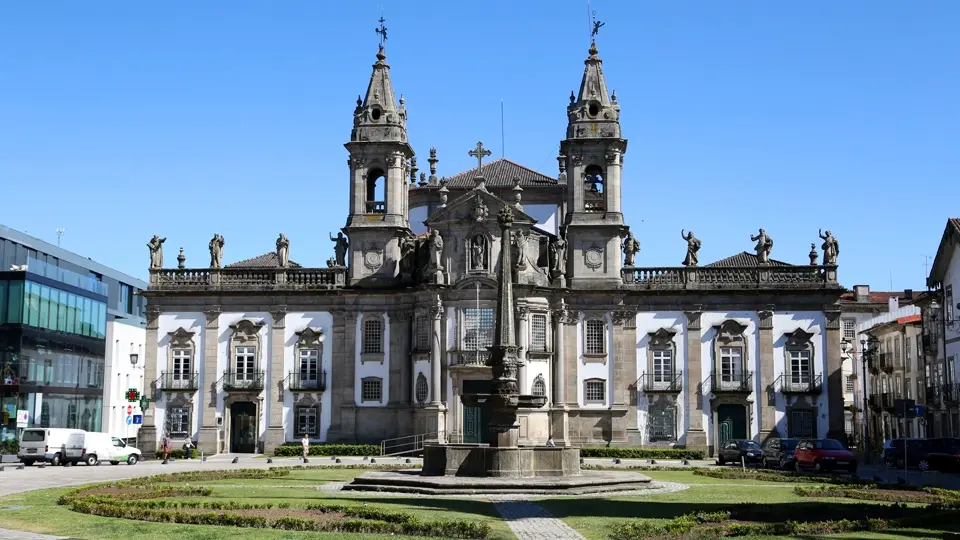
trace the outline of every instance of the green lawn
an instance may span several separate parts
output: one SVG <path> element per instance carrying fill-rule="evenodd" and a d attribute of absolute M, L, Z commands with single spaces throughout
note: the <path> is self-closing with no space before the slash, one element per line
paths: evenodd
<path fill-rule="evenodd" d="M 657 480 L 689 484 L 690 488 L 676 493 L 630 497 L 562 497 L 540 501 L 541 505 L 591 540 L 607 540 L 612 525 L 638 519 L 666 520 L 695 511 L 717 511 L 732 503 L 758 503 L 768 505 L 788 505 L 794 508 L 822 501 L 840 504 L 855 502 L 845 499 L 816 499 L 799 497 L 793 493 L 794 484 L 765 482 L 753 480 L 727 480 L 696 476 L 689 471 L 651 471 L 646 474 Z M 411 497 L 395 497 L 321 491 L 315 488 L 329 482 L 347 481 L 365 471 L 337 469 L 294 470 L 287 476 L 259 480 L 235 479 L 189 482 L 194 486 L 201 485 L 213 488 L 212 495 L 201 499 L 263 503 L 366 505 L 413 514 L 423 520 L 443 520 L 464 519 L 488 523 L 493 531 L 491 540 L 506 540 L 514 538 L 506 523 L 499 518 L 492 502 L 474 499 Z M 359 540 L 387 539 L 400 540 L 403 536 L 280 531 L 216 526 L 165 524 L 92 516 L 73 512 L 55 503 L 66 488 L 29 492 L 0 499 L 0 528 L 31 531 L 85 539 L 126 540 L 133 538 L 159 538 L 233 540 L 239 535 L 253 540 L 268 539 L 345 538 Z M 940 533 L 911 529 L 880 534 L 875 532 L 838 535 L 829 538 L 868 538 L 884 540 L 898 538 L 940 538 Z"/>

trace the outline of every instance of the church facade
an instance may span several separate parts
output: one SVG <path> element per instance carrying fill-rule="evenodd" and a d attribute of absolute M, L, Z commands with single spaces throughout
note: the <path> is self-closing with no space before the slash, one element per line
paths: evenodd
<path fill-rule="evenodd" d="M 158 441 L 165 432 L 175 440 L 190 438 L 208 453 L 268 451 L 306 435 L 314 442 L 375 442 L 417 435 L 429 440 L 483 444 L 486 437 L 482 410 L 462 405 L 460 395 L 489 389 L 488 348 L 492 341 L 501 243 L 510 242 L 517 340 L 521 348 L 520 393 L 547 396 L 545 407 L 520 411 L 520 444 L 543 444 L 551 435 L 557 445 L 670 445 L 714 451 L 726 439 L 778 436 L 844 437 L 837 243 L 828 231 L 823 237 L 823 265 L 815 248 L 797 266 L 770 258 L 774 240 L 763 230 L 750 236 L 756 248 L 710 264 L 698 264 L 699 239 L 685 231 L 686 259 L 677 267 L 645 267 L 622 211 L 621 172 L 628 141 L 622 136 L 616 94 L 608 91 L 597 47 L 591 44 L 578 93 L 571 93 L 557 176 L 546 176 L 505 159 L 489 161 L 481 142 L 468 152 L 479 161 L 476 170 L 438 179 L 436 150 L 429 151 L 429 174 L 419 173 L 415 152 L 407 140 L 405 100 L 396 100 L 383 47 L 379 50 L 365 97 L 358 98 L 348 150 L 349 212 L 326 268 L 305 268 L 288 259 L 292 240 L 281 234 L 273 253 L 222 266 L 223 237 L 213 236 L 209 268 L 187 268 L 181 253 L 178 267 L 163 267 L 162 238 L 152 239 L 147 318 L 146 373 L 152 405 L 145 412 L 141 438 Z M 505 205 L 514 212 L 514 232 L 503 239 L 495 217 Z"/>

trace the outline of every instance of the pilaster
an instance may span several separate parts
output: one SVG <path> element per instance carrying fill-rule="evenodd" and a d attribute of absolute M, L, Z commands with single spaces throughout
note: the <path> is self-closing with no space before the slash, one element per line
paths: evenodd
<path fill-rule="evenodd" d="M 521 394 L 528 394 L 530 390 L 528 383 L 527 354 L 527 350 L 529 346 L 528 339 L 529 309 L 525 306 L 518 306 L 516 309 L 518 320 L 518 344 L 518 358 L 519 362 L 518 371 L 518 384 Z"/>
<path fill-rule="evenodd" d="M 828 430 L 827 437 L 846 443 L 846 437 L 843 402 L 843 382 L 841 348 L 842 335 L 841 322 L 841 311 L 825 311 L 826 335 L 824 355 L 826 359 L 827 373 L 827 402 Z"/>
<path fill-rule="evenodd" d="M 141 445 L 145 457 L 154 457 L 158 446 L 159 439 L 156 424 L 156 412 L 158 393 L 155 387 L 155 382 L 158 377 L 158 334 L 160 310 L 157 306 L 148 305 L 146 312 L 146 330 L 144 358 L 144 395 L 151 399 L 151 404 L 143 413 L 143 423 L 137 437 L 146 442 Z"/>
<path fill-rule="evenodd" d="M 705 403 L 702 393 L 702 381 L 706 378 L 703 372 L 701 342 L 702 337 L 701 320 L 702 313 L 698 305 L 695 311 L 684 312 L 687 320 L 685 351 L 687 355 L 686 379 L 684 388 L 687 400 L 686 409 L 689 425 L 686 435 L 685 448 L 707 451 L 707 439 L 703 424 L 703 415 Z"/>
<path fill-rule="evenodd" d="M 612 318 L 615 340 L 615 353 L 613 357 L 614 367 L 614 406 L 627 407 L 626 428 L 628 433 L 638 431 L 637 408 L 637 400 L 632 393 L 636 394 L 635 384 L 638 378 L 636 346 L 637 342 L 636 312 L 631 310 L 613 311 Z"/>
<path fill-rule="evenodd" d="M 222 428 L 218 427 L 216 419 L 219 381 L 218 362 L 219 324 L 220 311 L 219 307 L 214 307 L 205 312 L 203 363 L 203 380 L 198 391 L 201 407 L 201 426 L 199 431 L 198 450 L 202 451 L 209 455 L 219 454 L 221 450 L 221 438 Z"/>
<path fill-rule="evenodd" d="M 438 296 L 436 304 L 432 310 L 431 363 L 430 400 L 431 406 L 438 407 L 442 407 L 442 390 L 441 363 L 444 356 L 445 343 L 443 337 L 442 325 L 444 310 Z"/>
<path fill-rule="evenodd" d="M 328 430 L 327 441 L 331 443 L 338 442 L 353 442 L 355 438 L 355 383 L 356 361 L 354 345 L 357 339 L 356 330 L 357 313 L 334 309 L 332 313 L 333 322 L 330 343 L 332 350 L 332 373 L 328 373 L 329 389 L 331 397 L 331 424 Z"/>
<path fill-rule="evenodd" d="M 757 357 L 760 394 L 758 406 L 760 431 L 759 435 L 761 443 L 771 436 L 776 437 L 776 392 L 773 386 L 775 377 L 774 370 L 774 341 L 773 330 L 774 313 L 771 308 L 757 312 L 759 320 L 759 349 Z"/>
<path fill-rule="evenodd" d="M 265 403 L 269 420 L 265 444 L 265 452 L 271 455 L 274 448 L 284 443 L 286 439 L 283 423 L 284 382 L 285 318 L 287 313 L 286 306 L 277 306 L 271 312 L 272 322 L 270 330 L 271 334 L 270 345 L 270 363 L 268 371 L 269 375 L 265 389 Z"/>

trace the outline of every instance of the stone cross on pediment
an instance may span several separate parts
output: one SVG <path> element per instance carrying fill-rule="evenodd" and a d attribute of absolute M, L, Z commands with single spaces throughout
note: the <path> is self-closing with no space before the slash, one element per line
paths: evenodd
<path fill-rule="evenodd" d="M 492 152 L 488 149 L 484 148 L 482 141 L 478 141 L 475 149 L 468 151 L 468 155 L 477 159 L 478 165 L 478 170 L 477 175 L 482 177 L 482 162 L 484 157 L 492 155 Z"/>

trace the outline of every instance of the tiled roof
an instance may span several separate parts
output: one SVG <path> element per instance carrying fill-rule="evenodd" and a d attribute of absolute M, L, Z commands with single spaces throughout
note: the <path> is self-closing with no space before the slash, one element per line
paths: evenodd
<path fill-rule="evenodd" d="M 226 265 L 227 268 L 254 268 L 273 267 L 275 268 L 279 266 L 277 254 L 274 252 L 270 252 L 258 256 L 233 263 Z M 300 267 L 302 266 L 292 261 L 289 261 L 289 267 Z"/>
<path fill-rule="evenodd" d="M 512 187 L 514 178 L 519 178 L 521 187 L 558 185 L 557 179 L 543 174 L 504 158 L 500 158 L 484 165 L 482 171 L 487 187 Z M 475 184 L 474 179 L 477 175 L 477 169 L 471 169 L 447 178 L 447 184 L 449 188 L 473 188 Z"/>
<path fill-rule="evenodd" d="M 745 251 L 740 253 L 706 265 L 708 267 L 746 267 L 759 266 L 758 257 L 754 254 Z M 770 259 L 770 266 L 793 266 L 787 263 Z"/>
<path fill-rule="evenodd" d="M 918 291 L 913 291 L 913 300 L 907 300 L 905 291 L 884 292 L 882 291 L 870 291 L 867 303 L 872 303 L 887 304 L 890 297 L 896 297 L 903 301 L 911 302 L 916 300 L 922 293 Z M 856 302 L 855 290 L 843 292 L 839 300 L 842 304 L 848 302 L 852 303 Z"/>
<path fill-rule="evenodd" d="M 949 221 L 954 228 L 955 228 L 957 232 L 960 232 L 960 218 L 949 218 Z"/>

